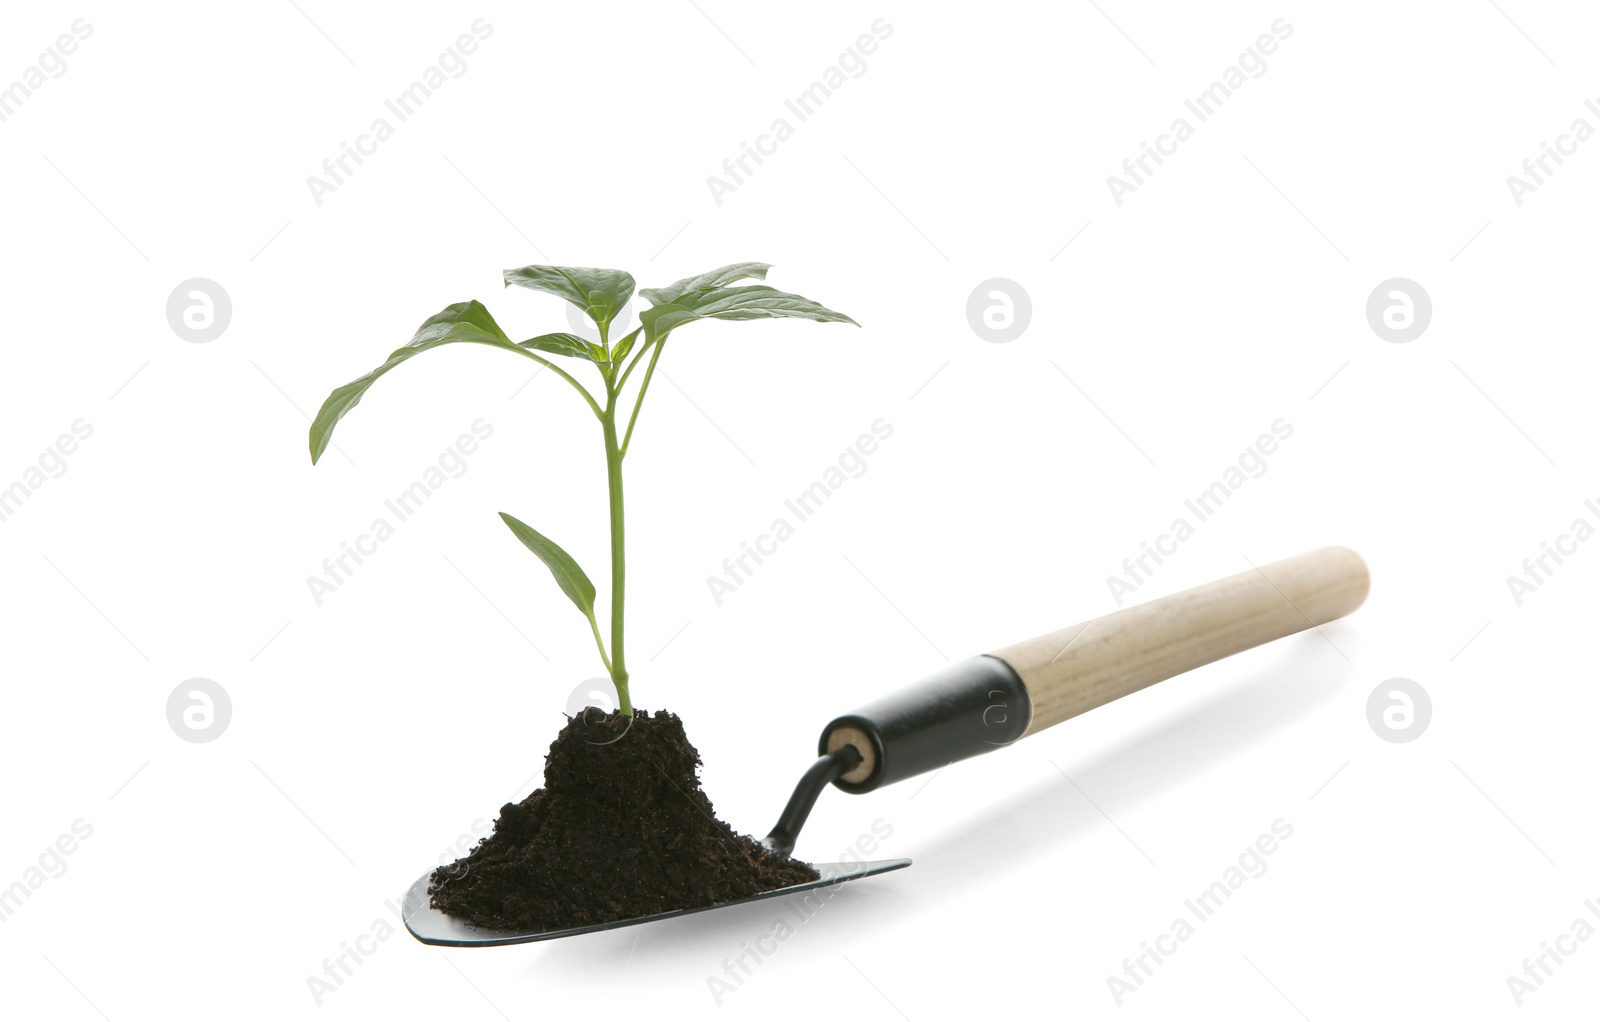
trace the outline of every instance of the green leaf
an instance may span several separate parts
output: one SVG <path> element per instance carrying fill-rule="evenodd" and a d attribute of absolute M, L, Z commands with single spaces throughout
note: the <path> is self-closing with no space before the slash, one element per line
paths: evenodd
<path fill-rule="evenodd" d="M 643 289 L 638 293 L 655 305 L 676 303 L 683 296 L 692 292 L 705 291 L 723 287 L 746 278 L 764 279 L 771 264 L 756 262 L 742 262 L 732 264 L 692 277 L 680 280 L 663 288 Z"/>
<path fill-rule="evenodd" d="M 635 280 L 628 272 L 613 269 L 532 265 L 503 271 L 505 286 L 515 285 L 559 296 L 579 307 L 601 328 L 605 328 L 622 310 L 634 293 Z"/>
<path fill-rule="evenodd" d="M 693 310 L 677 304 L 657 305 L 641 313 L 640 319 L 647 335 L 652 340 L 663 337 L 670 331 L 683 324 L 701 318 Z"/>
<path fill-rule="evenodd" d="M 593 619 L 593 609 L 596 592 L 595 587 L 581 568 L 569 554 L 551 540 L 511 515 L 501 512 L 500 516 L 516 537 L 548 567 L 561 589 L 587 618 Z"/>
<path fill-rule="evenodd" d="M 752 285 L 738 288 L 720 287 L 684 293 L 671 303 L 657 305 L 643 312 L 640 318 L 651 337 L 661 337 L 676 327 L 698 319 L 718 319 L 740 321 L 767 318 L 802 318 L 822 322 L 839 322 L 857 325 L 853 319 L 802 296 L 782 292 L 764 285 Z"/>
<path fill-rule="evenodd" d="M 379 378 L 395 367 L 423 351 L 448 343 L 478 343 L 503 348 L 521 354 L 522 350 L 507 337 L 483 305 L 476 300 L 452 305 L 425 321 L 407 345 L 391 353 L 385 363 L 369 373 L 332 391 L 321 407 L 309 430 L 310 453 L 314 465 L 328 447 L 334 426 L 358 404 L 369 387 Z"/>
<path fill-rule="evenodd" d="M 521 347 L 587 360 L 592 362 L 601 363 L 605 361 L 604 351 L 597 345 L 579 336 L 565 332 L 558 332 L 539 336 L 520 343 Z"/>
<path fill-rule="evenodd" d="M 611 358 L 612 364 L 621 364 L 632 350 L 641 331 L 635 330 L 623 337 L 613 348 Z"/>

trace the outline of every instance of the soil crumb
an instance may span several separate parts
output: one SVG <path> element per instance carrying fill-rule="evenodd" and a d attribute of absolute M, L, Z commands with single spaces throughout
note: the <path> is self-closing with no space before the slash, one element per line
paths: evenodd
<path fill-rule="evenodd" d="M 810 866 L 772 852 L 720 821 L 700 786 L 697 769 L 701 761 L 675 713 L 639 711 L 630 719 L 594 710 L 569 721 L 549 748 L 542 787 L 519 803 L 503 805 L 493 830 L 467 856 L 435 871 L 429 888 L 433 907 L 481 927 L 502 930 L 557 930 L 710 905 L 820 878 Z"/>

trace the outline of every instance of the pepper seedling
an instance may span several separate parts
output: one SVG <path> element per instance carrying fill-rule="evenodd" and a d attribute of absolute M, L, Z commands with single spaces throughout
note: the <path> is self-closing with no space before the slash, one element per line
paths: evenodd
<path fill-rule="evenodd" d="M 381 376 L 418 354 L 447 343 L 487 344 L 539 362 L 575 389 L 601 426 L 607 467 L 611 568 L 610 647 L 604 642 L 594 609 L 596 590 L 588 575 L 561 546 L 515 517 L 499 513 L 514 535 L 547 566 L 556 582 L 589 622 L 601 659 L 615 687 L 621 714 L 633 715 L 624 643 L 625 547 L 623 465 L 646 394 L 668 336 L 681 327 L 703 319 L 742 320 L 794 318 L 859 325 L 849 317 L 809 299 L 761 284 L 729 286 L 746 279 L 764 280 L 770 264 L 742 261 L 656 289 L 638 291 L 653 306 L 640 315 L 640 326 L 613 343 L 609 329 L 634 294 L 635 280 L 628 272 L 612 269 L 534 265 L 503 271 L 504 283 L 559 296 L 581 309 L 598 328 L 598 344 L 567 331 L 546 334 L 513 343 L 480 301 L 453 304 L 425 321 L 408 344 L 392 353 L 377 369 L 331 392 L 310 427 L 310 455 L 314 465 L 329 446 L 333 429 Z M 603 388 L 597 396 L 546 354 L 591 363 L 598 371 Z M 624 419 L 624 388 L 641 362 L 649 360 Z"/>

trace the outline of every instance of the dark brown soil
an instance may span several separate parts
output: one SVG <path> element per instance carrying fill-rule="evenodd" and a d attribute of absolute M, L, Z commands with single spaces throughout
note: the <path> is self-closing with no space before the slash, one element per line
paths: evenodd
<path fill-rule="evenodd" d="M 718 819 L 696 776 L 700 758 L 675 714 L 639 710 L 630 722 L 616 714 L 603 716 L 597 711 L 568 721 L 550 747 L 545 766 L 545 785 L 520 803 L 503 805 L 493 831 L 463 859 L 435 871 L 430 888 L 432 906 L 477 925 L 498 930 L 552 930 L 591 925 L 680 909 L 697 908 L 819 878 L 807 864 L 774 854 Z"/>

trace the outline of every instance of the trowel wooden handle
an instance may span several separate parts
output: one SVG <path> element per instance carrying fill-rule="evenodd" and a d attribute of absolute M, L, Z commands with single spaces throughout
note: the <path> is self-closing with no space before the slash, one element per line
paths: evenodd
<path fill-rule="evenodd" d="M 1153 684 L 1242 651 L 1345 616 L 1361 606 L 1369 590 L 1368 570 L 1359 555 L 1344 547 L 1326 547 L 1250 570 L 999 649 L 989 655 L 1008 663 L 1024 683 L 1032 708 L 1026 736 Z"/>
<path fill-rule="evenodd" d="M 1256 567 L 1222 579 L 961 661 L 926 679 L 835 720 L 824 730 L 819 746 L 824 754 L 848 744 L 862 753 L 862 763 L 834 783 L 847 791 L 862 792 L 1002 746 L 1150 685 L 1261 644 L 1335 620 L 1359 608 L 1369 591 L 1368 569 L 1357 553 L 1344 547 L 1328 547 Z"/>

